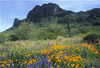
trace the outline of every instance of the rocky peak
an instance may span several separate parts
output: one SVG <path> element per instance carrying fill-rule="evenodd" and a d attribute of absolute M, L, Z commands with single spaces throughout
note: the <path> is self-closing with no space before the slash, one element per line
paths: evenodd
<path fill-rule="evenodd" d="M 52 16 L 57 13 L 63 12 L 64 10 L 60 8 L 57 4 L 49 3 L 48 4 L 44 4 L 41 6 L 38 5 L 36 6 L 30 11 L 29 12 L 27 16 L 27 20 L 30 21 L 35 22 L 39 22 L 41 19 L 42 18 L 50 16 Z"/>
<path fill-rule="evenodd" d="M 20 24 L 20 20 L 17 18 L 15 18 L 13 26 L 18 27 Z"/>
<path fill-rule="evenodd" d="M 26 19 L 20 20 L 17 18 L 15 18 L 14 21 L 13 27 L 18 27 L 22 22 L 26 21 Z"/>

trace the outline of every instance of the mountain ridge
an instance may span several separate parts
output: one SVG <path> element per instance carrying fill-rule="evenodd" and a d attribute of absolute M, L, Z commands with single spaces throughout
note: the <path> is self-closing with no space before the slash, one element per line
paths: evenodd
<path fill-rule="evenodd" d="M 74 19 L 76 20 L 73 21 L 72 19 L 72 22 L 78 22 L 78 23 L 85 22 L 87 21 L 91 23 L 91 22 L 93 22 L 97 23 L 95 21 L 96 20 L 95 17 L 96 15 L 97 19 L 100 19 L 100 8 L 96 8 L 86 11 L 74 12 L 69 10 L 65 10 L 61 8 L 56 4 L 52 3 L 47 3 L 49 4 L 43 4 L 42 6 L 36 5 L 33 9 L 28 12 L 30 13 L 28 13 L 26 18 L 22 20 L 20 20 L 17 18 L 15 18 L 14 23 L 12 27 L 18 27 L 22 22 L 27 21 L 25 22 L 29 21 L 27 22 L 32 22 L 36 23 L 41 21 L 43 18 L 49 17 L 53 18 L 51 17 L 57 17 L 58 19 L 58 23 L 67 23 L 68 21 L 67 20 L 69 16 L 73 18 Z M 99 20 L 98 23 L 100 23 Z M 94 16 L 93 18 L 91 17 Z M 93 21 L 91 21 L 92 19 Z M 95 23 L 92 23 L 93 24 Z"/>

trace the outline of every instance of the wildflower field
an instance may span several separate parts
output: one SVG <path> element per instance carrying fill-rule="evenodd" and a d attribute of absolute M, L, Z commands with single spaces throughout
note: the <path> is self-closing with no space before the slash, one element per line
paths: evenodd
<path fill-rule="evenodd" d="M 0 50 L 0 68 L 97 68 L 95 67 L 100 68 L 96 66 L 100 65 L 100 52 L 98 48 L 92 44 L 82 43 L 81 42 L 75 43 L 69 43 L 69 41 L 64 41 L 67 42 L 63 45 L 64 44 L 60 44 L 60 40 L 57 44 L 54 45 L 50 43 L 54 42 L 52 40 L 51 42 L 47 42 L 47 45 L 41 46 L 43 45 L 38 46 L 30 44 L 26 44 L 26 46 L 24 46 L 24 42 L 23 44 L 22 42 L 23 46 L 15 47 L 17 46 L 10 47 L 11 44 L 7 45 L 8 46 L 1 49 L 3 50 Z M 13 46 L 14 44 L 15 44 L 14 42 Z"/>

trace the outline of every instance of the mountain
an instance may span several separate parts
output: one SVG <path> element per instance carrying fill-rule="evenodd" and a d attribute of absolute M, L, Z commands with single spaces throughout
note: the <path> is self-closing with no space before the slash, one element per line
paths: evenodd
<path fill-rule="evenodd" d="M 46 19 L 50 18 L 54 18 L 57 17 L 58 21 L 56 22 L 61 23 L 68 23 L 68 18 L 71 17 L 71 22 L 75 23 L 75 22 L 79 23 L 83 23 L 88 22 L 91 24 L 93 24 L 98 23 L 96 24 L 100 23 L 99 21 L 100 17 L 100 8 L 98 8 L 92 9 L 84 12 L 82 11 L 78 12 L 68 11 L 70 10 L 65 10 L 61 8 L 56 4 L 52 3 L 47 3 L 49 4 L 44 4 L 41 6 L 38 5 L 36 6 L 30 11 L 29 12 L 27 15 L 26 19 L 20 20 L 16 18 L 15 18 L 14 22 L 13 27 L 17 27 L 23 22 L 25 21 L 28 22 L 26 21 L 31 22 L 37 23 L 41 22 L 41 20 L 45 18 Z"/>
<path fill-rule="evenodd" d="M 29 12 L 27 16 L 27 20 L 29 20 L 33 22 L 39 22 L 42 18 L 55 15 L 56 13 L 60 13 L 66 11 L 62 9 L 57 5 L 52 3 L 47 3 L 49 4 L 44 4 L 41 6 L 38 5 L 36 6 L 30 11 Z"/>
<path fill-rule="evenodd" d="M 100 25 L 100 8 L 96 8 L 94 9 L 93 9 L 89 11 L 86 11 L 90 14 L 89 15 L 87 18 L 88 21 L 93 23 L 93 24 L 94 24 L 98 23 L 96 24 Z M 96 22 L 94 23 L 92 22 Z"/>

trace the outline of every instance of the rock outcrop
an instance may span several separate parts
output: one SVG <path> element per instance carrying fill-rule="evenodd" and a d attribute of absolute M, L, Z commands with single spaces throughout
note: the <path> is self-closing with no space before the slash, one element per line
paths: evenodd
<path fill-rule="evenodd" d="M 21 23 L 21 21 L 19 19 L 15 18 L 13 26 L 18 27 Z"/>
<path fill-rule="evenodd" d="M 29 12 L 27 16 L 27 20 L 34 22 L 39 22 L 42 18 L 46 17 L 53 16 L 58 13 L 64 12 L 66 10 L 61 9 L 57 4 L 49 3 L 48 4 L 44 4 L 41 6 L 38 5 L 36 6 L 30 11 Z"/>

